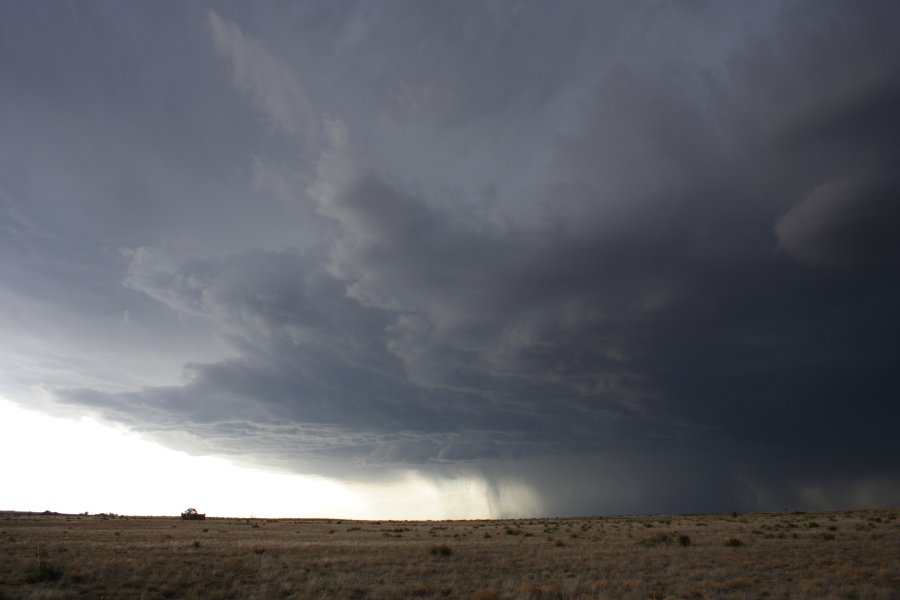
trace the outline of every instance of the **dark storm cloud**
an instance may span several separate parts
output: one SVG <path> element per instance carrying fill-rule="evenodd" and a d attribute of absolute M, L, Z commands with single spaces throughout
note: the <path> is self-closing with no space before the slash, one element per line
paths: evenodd
<path fill-rule="evenodd" d="M 169 60 L 154 61 L 146 80 L 128 72 L 125 86 L 179 83 L 151 96 L 180 101 L 158 120 L 157 103 L 111 94 L 114 66 L 87 68 L 87 92 L 60 76 L 30 80 L 20 60 L 2 72 L 18 91 L 4 105 L 4 115 L 16 115 L 31 158 L 59 181 L 45 185 L 3 146 L 3 271 L 19 278 L 3 291 L 19 298 L 44 296 L 95 284 L 118 288 L 106 311 L 142 324 L 150 354 L 162 355 L 176 334 L 225 339 L 214 351 L 183 347 L 182 378 L 141 377 L 142 385 L 107 386 L 42 376 L 63 400 L 179 444 L 309 471 L 362 476 L 408 464 L 433 477 L 476 472 L 500 496 L 518 481 L 534 489 L 546 513 L 745 509 L 888 503 L 898 488 L 894 366 L 898 352 L 900 178 L 897 9 L 886 3 L 597 4 L 554 10 L 543 4 L 294 6 L 263 14 L 240 5 L 188 12 L 176 19 L 187 32 L 172 43 L 203 70 L 197 82 L 162 75 Z M 37 126 L 41 114 L 64 122 L 102 149 L 98 164 L 76 160 L 68 139 Z M 79 99 L 75 119 L 63 119 L 61 105 L 31 108 L 26 97 L 48 98 L 54 89 Z M 52 275 L 78 259 L 94 268 L 71 280 Z M 99 98 L 135 135 L 125 135 L 93 107 Z M 87 311 L 75 301 L 63 320 L 78 323 Z M 84 213 L 68 227 L 62 198 Z M 144 140 L 133 157 L 114 159 L 130 141 Z M 109 345 L 124 353 L 126 338 Z"/>
<path fill-rule="evenodd" d="M 310 424 L 332 433 L 328 437 L 300 439 L 290 445 L 304 461 L 346 454 L 368 464 L 406 464 L 481 459 L 533 451 L 537 442 L 574 447 L 597 444 L 589 433 L 570 430 L 577 407 L 545 401 L 542 394 L 571 395 L 572 383 L 514 371 L 494 372 L 469 338 L 455 332 L 445 341 L 420 339 L 409 323 L 409 309 L 376 307 L 347 295 L 346 284 L 313 258 L 295 253 L 252 253 L 227 258 L 178 263 L 145 248 L 134 253 L 126 282 L 182 314 L 202 315 L 217 322 L 229 335 L 240 357 L 216 363 L 189 365 L 190 384 L 121 394 L 98 393 L 85 390 L 62 392 L 67 399 L 98 407 L 134 425 L 149 423 L 163 428 L 180 427 L 207 437 L 229 438 L 233 422 L 257 423 L 260 438 L 283 423 Z M 620 409 L 599 412 L 582 424 L 607 425 L 619 419 Z M 435 346 L 425 358 L 409 352 L 409 345 Z M 449 362 L 454 368 L 423 368 L 422 361 Z M 254 432 L 241 431 L 239 437 L 252 439 Z"/>

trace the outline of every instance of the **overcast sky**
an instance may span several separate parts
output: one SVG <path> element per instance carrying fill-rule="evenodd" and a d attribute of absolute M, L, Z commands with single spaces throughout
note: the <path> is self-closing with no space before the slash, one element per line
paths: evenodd
<path fill-rule="evenodd" d="M 496 507 L 514 490 L 530 498 L 526 512 L 553 515 L 896 505 L 900 492 L 900 143 L 900 4 L 874 1 L 646 2 L 5 2 L 0 5 L 0 395 L 24 407 L 71 418 L 89 415 L 172 449 L 345 482 L 396 482 L 402 472 L 435 482 L 475 478 Z"/>

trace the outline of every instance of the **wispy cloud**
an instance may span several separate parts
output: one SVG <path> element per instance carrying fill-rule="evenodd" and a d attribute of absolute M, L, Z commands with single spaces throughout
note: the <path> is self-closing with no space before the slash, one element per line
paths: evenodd
<path fill-rule="evenodd" d="M 316 141 L 318 134 L 318 120 L 314 109 L 304 90 L 297 73 L 289 65 L 272 54 L 263 41 L 244 34 L 237 24 L 221 17 L 214 10 L 208 10 L 207 19 L 216 48 L 224 56 L 230 60 L 234 85 L 252 97 L 255 105 L 267 115 L 278 129 L 290 134 L 303 135 L 311 145 Z"/>

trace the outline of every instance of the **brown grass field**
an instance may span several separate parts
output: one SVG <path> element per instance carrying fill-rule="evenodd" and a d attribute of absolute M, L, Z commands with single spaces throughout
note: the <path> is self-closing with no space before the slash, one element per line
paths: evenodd
<path fill-rule="evenodd" d="M 177 518 L 110 517 L 0 513 L 0 599 L 37 598 L 343 598 L 355 599 L 416 598 L 528 599 L 543 598 L 733 598 L 900 599 L 900 510 L 790 513 L 419 522 L 390 521 L 223 519 L 184 521 Z"/>

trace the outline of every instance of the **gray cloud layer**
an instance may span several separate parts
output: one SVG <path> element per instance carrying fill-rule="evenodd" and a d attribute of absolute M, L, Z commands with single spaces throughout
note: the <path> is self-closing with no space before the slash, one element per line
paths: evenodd
<path fill-rule="evenodd" d="M 358 478 L 389 476 L 392 468 L 411 465 L 430 477 L 470 471 L 496 484 L 516 479 L 534 488 L 549 514 L 888 504 L 900 488 L 895 404 L 900 200 L 897 9 L 887 3 L 704 3 L 553 7 L 543 4 L 290 4 L 262 12 L 242 4 L 193 7 L 8 5 L 0 28 L 0 73 L 5 86 L 0 113 L 10 132 L 0 144 L 1 301 L 5 309 L 6 364 L 1 383 L 11 396 L 44 385 L 66 406 L 81 407 L 196 451 L 249 455 L 261 463 Z"/>

